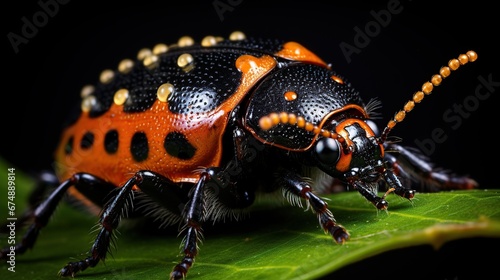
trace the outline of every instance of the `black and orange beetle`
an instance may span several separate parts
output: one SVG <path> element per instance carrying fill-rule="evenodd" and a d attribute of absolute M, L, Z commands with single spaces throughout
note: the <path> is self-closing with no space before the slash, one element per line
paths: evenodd
<path fill-rule="evenodd" d="M 207 35 L 199 44 L 190 37 L 183 37 L 174 45 L 160 44 L 151 49 L 140 50 L 137 59 L 123 59 L 115 70 L 104 70 L 95 85 L 83 87 L 79 116 L 64 131 L 55 154 L 55 176 L 45 176 L 38 191 L 53 187 L 53 191 L 22 218 L 34 218 L 33 223 L 15 249 L 18 256 L 33 246 L 39 232 L 47 223 L 64 194 L 100 215 L 98 234 L 88 256 L 84 259 L 66 264 L 58 273 L 63 276 L 73 276 L 78 272 L 95 266 L 106 257 L 114 231 L 125 213 L 131 216 L 152 216 L 160 220 L 163 226 L 179 224 L 184 235 L 182 259 L 171 271 L 170 279 L 183 279 L 194 262 L 204 222 L 220 220 L 252 205 L 257 192 L 281 191 L 292 204 L 304 199 L 314 212 L 322 228 L 339 244 L 349 240 L 348 231 L 336 222 L 325 201 L 317 195 L 322 188 L 313 185 L 305 172 L 313 168 L 357 191 L 378 209 L 387 209 L 386 195 L 392 192 L 410 200 L 420 191 L 434 191 L 444 189 L 471 189 L 478 185 L 473 179 L 438 171 L 414 149 L 406 148 L 387 138 L 391 129 L 446 77 L 460 66 L 476 60 L 477 56 L 472 50 L 453 59 L 417 91 L 381 132 L 373 122 L 374 111 L 379 105 L 377 101 L 364 102 L 358 92 L 328 64 L 299 43 L 247 38 L 242 32 L 233 32 L 227 39 Z M 0 253 L 4 259 L 10 249 L 3 249 Z M 383 196 L 378 195 L 379 187 L 387 191 Z"/>

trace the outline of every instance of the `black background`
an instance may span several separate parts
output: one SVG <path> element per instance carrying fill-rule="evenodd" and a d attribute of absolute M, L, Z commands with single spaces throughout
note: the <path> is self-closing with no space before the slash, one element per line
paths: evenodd
<path fill-rule="evenodd" d="M 475 95 L 476 88 L 481 85 L 478 76 L 500 82 L 498 67 L 498 20 L 493 5 L 472 2 L 435 5 L 428 1 L 366 1 L 369 3 L 330 1 L 249 1 L 208 0 L 204 1 L 157 1 L 139 1 L 126 4 L 122 1 L 72 1 L 58 5 L 58 10 L 37 28 L 27 43 L 19 45 L 17 54 L 7 36 L 11 32 L 22 36 L 23 16 L 30 21 L 43 10 L 38 1 L 26 1 L 4 9 L 4 76 L 4 86 L 1 94 L 2 136 L 0 155 L 14 165 L 29 172 L 50 166 L 52 153 L 57 143 L 62 124 L 72 108 L 78 105 L 80 89 L 87 84 L 96 82 L 101 71 L 108 68 L 115 69 L 122 58 L 134 58 L 139 49 L 161 43 L 173 43 L 184 34 L 200 40 L 206 35 L 228 36 L 233 30 L 241 30 L 249 36 L 276 37 L 299 42 L 333 65 L 334 69 L 347 78 L 366 100 L 376 97 L 383 103 L 379 125 L 383 126 L 426 81 L 451 59 L 471 49 L 478 53 L 479 60 L 463 67 L 446 79 L 393 130 L 392 135 L 402 137 L 405 144 L 415 145 L 415 140 L 429 139 L 436 128 L 442 129 L 447 138 L 443 143 L 435 143 L 435 150 L 429 155 L 438 165 L 461 174 L 470 174 L 484 188 L 498 188 L 496 178 L 498 163 L 497 117 L 500 85 L 492 88 L 497 91 L 480 101 Z M 463 122 L 456 127 L 442 116 L 455 105 L 468 105 L 468 117 L 458 117 Z M 377 25 L 373 13 L 388 9 L 388 3 L 398 3 L 400 11 L 391 15 L 384 26 Z M 364 46 L 355 43 L 355 26 L 363 30 L 368 26 L 374 27 L 370 41 Z M 359 53 L 352 54 L 349 62 L 340 47 L 341 43 L 359 47 Z M 225 3 L 229 9 L 217 11 L 214 2 L 221 8 Z"/>

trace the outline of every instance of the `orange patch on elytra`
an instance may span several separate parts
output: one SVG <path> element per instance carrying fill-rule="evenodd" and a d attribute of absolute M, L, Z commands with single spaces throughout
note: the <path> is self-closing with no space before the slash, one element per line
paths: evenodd
<path fill-rule="evenodd" d="M 284 97 L 286 101 L 292 101 L 298 98 L 297 93 L 296 93 L 292 91 L 287 91 L 286 93 L 285 91 Z"/>
<path fill-rule="evenodd" d="M 327 64 L 315 54 L 300 44 L 296 42 L 288 42 L 283 44 L 283 48 L 274 55 L 287 59 L 298 61 L 315 63 L 325 67 L 329 68 Z"/>
<path fill-rule="evenodd" d="M 338 83 L 343 84 L 344 84 L 344 81 L 339 77 L 335 75 L 332 75 L 331 78 Z"/>

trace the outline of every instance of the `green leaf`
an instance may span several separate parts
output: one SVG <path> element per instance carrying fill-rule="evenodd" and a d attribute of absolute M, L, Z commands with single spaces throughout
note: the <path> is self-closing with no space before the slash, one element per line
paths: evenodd
<path fill-rule="evenodd" d="M 336 245 L 331 238 L 321 230 L 314 214 L 301 208 L 290 205 L 280 197 L 263 199 L 249 211 L 248 218 L 229 222 L 204 225 L 204 240 L 197 258 L 188 275 L 188 279 L 314 279 L 329 275 L 342 268 L 385 252 L 427 244 L 437 249 L 450 241 L 478 237 L 500 238 L 500 189 L 487 190 L 457 191 L 428 194 L 418 193 L 412 203 L 395 195 L 388 196 L 389 211 L 378 211 L 355 191 L 328 195 L 330 208 L 338 222 L 348 229 L 352 238 L 344 245 Z M 69 261 L 74 261 L 85 257 L 95 236 L 91 231 L 98 218 L 89 216 L 63 203 L 59 207 L 47 227 L 43 229 L 34 248 L 23 255 L 15 255 L 15 273 L 8 271 L 9 264 L 0 264 L 0 279 L 55 279 L 60 268 Z M 171 269 L 181 258 L 179 246 L 183 236 L 177 236 L 176 228 L 152 232 L 142 225 L 139 229 L 126 222 L 121 225 L 113 254 L 94 268 L 90 268 L 75 276 L 80 279 L 167 279 Z M 34 182 L 20 171 L 16 169 L 16 214 L 21 214 L 26 197 Z M 0 222 L 7 221 L 7 209 L 6 188 L 1 189 Z M 0 160 L 0 184 L 6 187 L 8 164 Z M 8 232 L 1 237 L 2 245 L 7 245 Z M 18 242 L 22 236 L 22 231 L 15 234 Z"/>

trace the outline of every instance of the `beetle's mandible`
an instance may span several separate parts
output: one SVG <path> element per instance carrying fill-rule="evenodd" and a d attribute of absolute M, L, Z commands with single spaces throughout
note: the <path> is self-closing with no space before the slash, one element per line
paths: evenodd
<path fill-rule="evenodd" d="M 197 256 L 203 223 L 237 215 L 253 203 L 258 192 L 282 191 L 285 198 L 297 206 L 304 200 L 316 215 L 322 228 L 338 244 L 349 240 L 349 232 L 336 222 L 326 203 L 318 194 L 322 191 L 307 174 L 314 170 L 357 191 L 378 209 L 387 209 L 386 195 L 392 192 L 411 201 L 417 192 L 474 188 L 478 185 L 473 179 L 440 171 L 416 150 L 403 146 L 389 137 L 390 131 L 427 95 L 457 68 L 477 59 L 475 51 L 469 51 L 450 61 L 419 90 L 389 122 L 383 130 L 379 130 L 373 120 L 378 101 L 365 102 L 349 82 L 324 61 L 299 43 L 245 37 L 244 33 L 236 31 L 227 38 L 208 36 L 196 43 L 191 37 L 183 37 L 173 45 L 159 44 L 150 49 L 141 49 L 135 58 L 122 60 L 115 70 L 104 70 L 95 84 L 82 87 L 79 114 L 63 131 L 55 156 L 54 174 L 44 174 L 36 192 L 49 194 L 32 201 L 32 208 L 19 221 L 34 220 L 15 250 L 18 256 L 33 247 L 39 232 L 47 223 L 65 194 L 73 201 L 84 205 L 91 211 L 100 216 L 98 233 L 87 257 L 64 265 L 58 273 L 63 276 L 72 276 L 106 259 L 113 234 L 124 215 L 150 217 L 161 220 L 161 226 L 178 225 L 183 234 L 182 257 L 170 272 L 170 279 L 184 279 Z M 10 248 L 0 251 L 0 258 L 6 258 Z M 378 195 L 379 187 L 386 191 L 383 196 Z"/>

